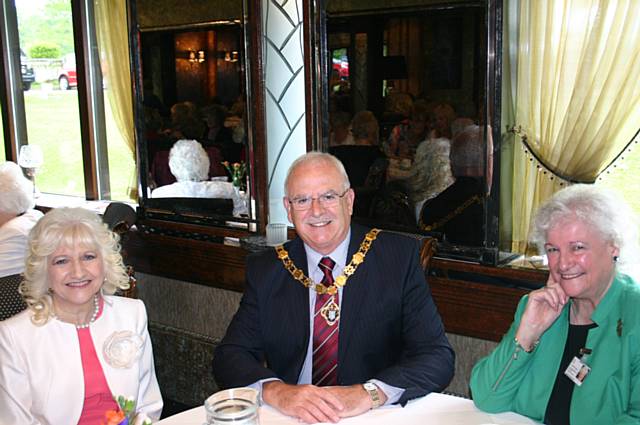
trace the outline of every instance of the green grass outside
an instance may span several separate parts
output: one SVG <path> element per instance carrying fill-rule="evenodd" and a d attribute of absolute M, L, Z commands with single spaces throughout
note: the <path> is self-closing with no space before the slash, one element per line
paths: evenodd
<path fill-rule="evenodd" d="M 81 147 L 77 91 L 43 90 L 31 90 L 24 93 L 29 144 L 41 146 L 45 160 L 43 167 L 36 175 L 36 183 L 39 190 L 46 193 L 59 193 L 84 197 L 83 163 Z M 107 132 L 111 199 L 128 200 L 128 188 L 134 181 L 134 159 L 124 142 L 111 116 L 111 112 L 107 101 L 106 104 Z"/>

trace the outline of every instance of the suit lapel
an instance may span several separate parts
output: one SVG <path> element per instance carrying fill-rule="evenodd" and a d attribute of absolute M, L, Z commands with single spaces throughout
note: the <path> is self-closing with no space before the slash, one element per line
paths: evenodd
<path fill-rule="evenodd" d="M 368 269 L 363 263 L 358 268 L 356 272 L 347 280 L 347 284 L 343 288 L 341 312 L 340 327 L 338 363 L 339 379 L 340 377 L 340 366 L 345 357 L 348 352 L 350 340 L 352 341 L 351 334 L 353 333 L 361 313 L 360 312 L 366 298 Z M 351 240 L 349 244 L 347 259 L 347 264 L 350 262 L 353 255 L 358 249 L 366 233 L 367 229 L 357 225 L 352 225 L 351 232 Z M 370 261 L 370 257 L 366 258 Z"/>
<path fill-rule="evenodd" d="M 299 341 L 303 338 L 305 350 L 308 345 L 310 336 L 309 327 L 309 297 L 308 288 L 304 287 L 301 283 L 293 278 L 288 271 L 284 271 L 287 275 L 284 285 L 291 286 L 291 289 L 282 292 L 287 296 L 286 308 L 291 310 L 293 322 L 286 325 L 291 329 L 291 337 L 290 341 Z M 300 238 L 295 238 L 286 248 L 292 261 L 300 269 L 308 276 L 307 259 L 303 244 Z M 299 357 L 298 362 L 295 366 L 296 378 L 298 377 L 304 362 L 306 351 L 303 351 Z"/>

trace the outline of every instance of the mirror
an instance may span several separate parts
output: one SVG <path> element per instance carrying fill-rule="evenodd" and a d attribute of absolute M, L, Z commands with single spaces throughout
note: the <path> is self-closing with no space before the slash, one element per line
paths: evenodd
<path fill-rule="evenodd" d="M 326 68 L 325 113 L 328 119 L 325 141 L 328 150 L 343 161 L 356 195 L 354 220 L 371 226 L 436 236 L 440 240 L 439 251 L 487 262 L 485 250 L 495 247 L 494 230 L 489 230 L 493 180 L 493 139 L 491 123 L 493 119 L 495 84 L 492 49 L 494 31 L 489 2 L 482 1 L 430 6 L 428 2 L 390 7 L 389 2 L 375 2 L 365 8 L 360 1 L 326 0 Z"/>
<path fill-rule="evenodd" d="M 245 50 L 242 0 L 221 2 L 219 7 L 204 7 L 197 1 L 177 2 L 170 0 L 138 0 L 135 5 L 139 33 L 134 34 L 138 72 L 143 90 L 137 90 L 137 120 L 141 190 L 140 197 L 141 210 L 146 217 L 201 223 L 247 227 L 253 218 L 249 178 L 251 173 L 248 137 L 249 129 L 246 107 L 247 103 Z"/>

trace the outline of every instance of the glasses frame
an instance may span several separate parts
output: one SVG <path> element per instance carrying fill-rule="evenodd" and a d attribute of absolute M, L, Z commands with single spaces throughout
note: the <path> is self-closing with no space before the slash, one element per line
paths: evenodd
<path fill-rule="evenodd" d="M 306 211 L 312 208 L 313 201 L 316 201 L 324 208 L 335 206 L 339 201 L 334 204 L 326 205 L 319 199 L 322 197 L 331 193 L 332 191 L 336 195 L 338 199 L 342 199 L 348 192 L 352 187 L 347 187 L 341 195 L 332 190 L 319 195 L 315 197 L 311 196 L 307 198 L 310 200 L 308 207 L 301 208 L 297 207 L 293 200 L 287 197 L 287 200 L 292 208 L 297 211 Z M 308 197 L 303 197 L 306 198 Z"/>

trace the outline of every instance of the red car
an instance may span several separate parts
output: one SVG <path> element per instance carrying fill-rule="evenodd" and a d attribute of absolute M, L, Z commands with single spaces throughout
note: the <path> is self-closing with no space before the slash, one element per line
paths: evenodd
<path fill-rule="evenodd" d="M 64 56 L 62 63 L 62 67 L 59 72 L 58 81 L 60 90 L 68 90 L 74 87 L 77 87 L 77 81 L 76 70 L 75 55 L 71 53 Z"/>
<path fill-rule="evenodd" d="M 337 71 L 341 79 L 348 79 L 349 75 L 349 65 L 347 57 L 346 56 L 340 59 L 334 58 L 333 57 L 332 64 L 333 69 Z"/>

